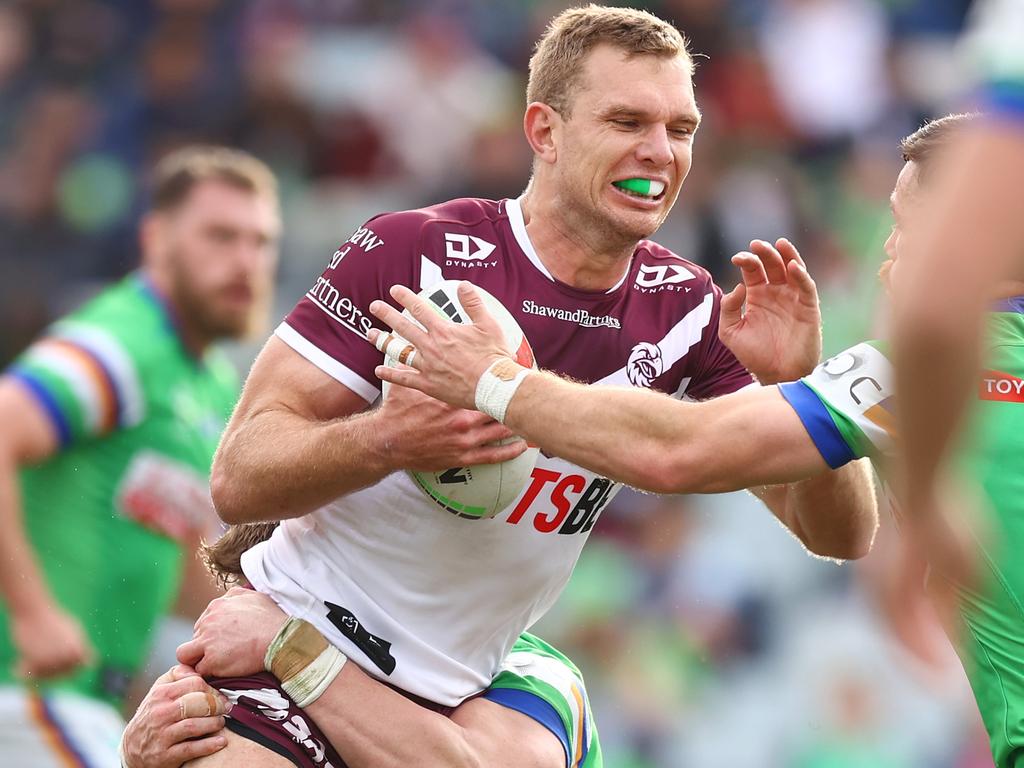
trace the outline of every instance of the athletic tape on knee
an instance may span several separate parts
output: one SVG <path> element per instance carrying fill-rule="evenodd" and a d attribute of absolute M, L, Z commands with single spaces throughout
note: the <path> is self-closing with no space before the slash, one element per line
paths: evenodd
<path fill-rule="evenodd" d="M 277 677 L 283 689 L 301 708 L 311 704 L 324 692 L 346 663 L 347 658 L 340 650 L 329 644 L 320 632 L 309 622 L 295 617 L 289 617 L 269 646 L 265 656 L 265 668 Z"/>
<path fill-rule="evenodd" d="M 475 405 L 478 410 L 503 424 L 508 407 L 518 388 L 530 372 L 530 369 L 523 367 L 510 358 L 503 358 L 493 363 L 481 376 L 478 381 L 475 393 Z"/>
<path fill-rule="evenodd" d="M 412 366 L 417 353 L 415 347 L 407 341 L 392 333 L 379 333 L 374 343 L 377 349 L 382 352 L 392 361 L 405 365 Z"/>

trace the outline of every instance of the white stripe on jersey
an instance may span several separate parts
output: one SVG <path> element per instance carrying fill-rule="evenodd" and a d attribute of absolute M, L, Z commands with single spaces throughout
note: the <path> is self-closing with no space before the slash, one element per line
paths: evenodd
<path fill-rule="evenodd" d="M 533 264 L 545 277 L 554 282 L 554 278 L 541 261 L 529 238 L 521 208 L 521 198 L 507 200 L 507 214 L 512 231 L 519 246 Z"/>
<path fill-rule="evenodd" d="M 380 395 L 379 388 L 327 354 L 307 340 L 284 321 L 275 330 L 275 335 L 310 362 L 370 403 L 374 402 Z"/>
<path fill-rule="evenodd" d="M 121 412 L 118 416 L 120 426 L 131 427 L 140 423 L 145 416 L 145 400 L 137 368 L 131 356 L 118 339 L 106 331 L 85 323 L 73 321 L 61 321 L 53 327 L 54 337 L 66 339 L 83 347 L 100 360 L 112 379 L 121 400 Z"/>
<path fill-rule="evenodd" d="M 683 377 L 677 390 L 673 393 L 672 397 L 678 399 L 684 399 L 686 391 L 693 377 Z"/>
<path fill-rule="evenodd" d="M 704 330 L 710 322 L 714 300 L 713 293 L 708 293 L 701 304 L 685 315 L 656 346 L 660 350 L 663 362 L 663 370 L 667 371 L 688 353 L 693 346 L 701 341 Z M 614 386 L 629 386 L 628 365 L 600 379 L 594 384 Z M 689 383 L 685 380 L 679 390 Z"/>
<path fill-rule="evenodd" d="M 421 292 L 443 280 L 443 275 L 441 267 L 429 260 L 426 256 L 421 254 L 421 271 L 419 288 Z"/>

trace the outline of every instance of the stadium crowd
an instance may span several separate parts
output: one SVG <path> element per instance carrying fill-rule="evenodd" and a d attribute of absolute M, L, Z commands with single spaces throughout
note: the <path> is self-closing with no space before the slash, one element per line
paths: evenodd
<path fill-rule="evenodd" d="M 221 0 L 19 0 L 0 6 L 0 245 L 0 360 L 7 362 L 48 322 L 135 265 L 143 170 L 166 151 L 187 142 L 206 141 L 242 147 L 269 163 L 280 179 L 284 222 L 277 318 L 303 293 L 337 244 L 370 215 L 457 196 L 501 196 L 525 186 L 529 155 L 519 124 L 525 64 L 542 24 L 567 3 L 514 0 L 385 1 Z M 812 560 L 747 496 L 665 498 L 623 493 L 605 513 L 561 602 L 537 630 L 576 659 L 586 674 L 609 765 L 618 768 L 745 765 L 768 768 L 974 768 L 991 764 L 970 695 L 952 656 L 947 675 L 923 668 L 885 633 L 873 596 L 873 556 L 853 567 Z M 659 241 L 709 268 L 727 288 L 737 280 L 727 259 L 754 237 L 790 236 L 800 248 L 821 291 L 826 355 L 880 331 L 870 326 L 888 221 L 887 198 L 900 165 L 897 142 L 926 118 L 962 105 L 956 40 L 970 6 L 969 0 L 668 0 L 639 4 L 677 23 L 699 57 L 695 88 L 704 117 L 692 172 Z M 244 368 L 252 351 L 237 351 Z"/>

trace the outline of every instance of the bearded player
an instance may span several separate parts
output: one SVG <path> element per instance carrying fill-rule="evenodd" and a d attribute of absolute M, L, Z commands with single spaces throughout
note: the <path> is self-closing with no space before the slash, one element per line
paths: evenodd
<path fill-rule="evenodd" d="M 0 750 L 5 766 L 112 765 L 124 723 L 118 712 L 127 686 L 145 658 L 153 625 L 172 608 L 193 619 L 219 591 L 195 556 L 199 539 L 217 527 L 207 477 L 218 439 L 238 392 L 237 374 L 213 343 L 257 331 L 264 321 L 277 255 L 278 219 L 276 185 L 270 170 L 250 155 L 222 148 L 186 147 L 166 157 L 153 171 L 152 204 L 140 227 L 142 265 L 136 272 L 51 326 L 0 378 L 0 710 Z"/>
<path fill-rule="evenodd" d="M 476 315 L 478 326 L 455 327 L 441 321 L 411 292 L 397 288 L 396 295 L 431 332 L 422 333 L 391 308 L 378 303 L 373 310 L 418 346 L 414 372 L 379 367 L 382 378 L 434 393 L 456 403 L 473 403 L 546 449 L 638 487 L 663 492 L 703 492 L 729 490 L 756 483 L 780 483 L 842 465 L 856 457 L 873 456 L 884 471 L 894 451 L 893 373 L 883 344 L 863 343 L 825 362 L 803 381 L 739 393 L 705 403 L 676 403 L 650 392 L 586 388 L 543 373 L 519 373 L 514 362 L 500 352 L 500 333 L 466 287 L 464 307 Z M 975 584 L 954 584 L 966 633 L 950 627 L 978 702 L 999 768 L 1024 766 L 1024 632 L 1019 607 L 1024 597 L 1024 572 L 1019 563 L 1024 502 L 1024 479 L 1019 462 L 1024 446 L 1024 281 L 1003 282 L 990 308 L 985 373 L 976 381 L 971 428 L 956 462 L 958 474 L 972 478 L 984 494 L 978 517 L 966 519 L 973 551 L 982 568 Z M 969 141 L 981 117 L 959 114 L 930 123 L 903 141 L 904 166 L 891 198 L 894 220 L 883 276 L 896 301 L 917 286 L 907 281 L 917 231 L 927 224 L 934 173 Z M 482 401 L 471 383 L 501 370 L 504 396 Z M 939 563 L 934 563 L 933 580 L 949 578 Z"/>
<path fill-rule="evenodd" d="M 492 520 L 457 517 L 435 505 L 400 468 L 441 469 L 451 464 L 417 465 L 413 456 L 396 454 L 404 424 L 387 408 L 367 410 L 380 394 L 374 371 L 381 357 L 364 336 L 371 328 L 370 306 L 396 282 L 428 287 L 442 278 L 473 279 L 501 299 L 524 329 L 542 366 L 583 381 L 648 387 L 675 397 L 712 398 L 753 384 L 748 368 L 765 384 L 809 372 L 821 350 L 815 289 L 792 246 L 760 244 L 739 259 L 749 278 L 768 266 L 773 280 L 752 284 L 745 295 L 751 311 L 726 334 L 742 362 L 717 338 L 723 298 L 706 271 L 648 240 L 672 207 L 690 165 L 693 137 L 700 119 L 691 83 L 692 64 L 678 31 L 646 13 L 592 6 L 565 12 L 553 22 L 533 57 L 524 127 L 535 156 L 533 180 L 522 198 L 493 201 L 465 199 L 372 219 L 336 251 L 321 278 L 276 332 L 258 358 L 215 462 L 212 490 L 222 517 L 233 523 L 285 518 L 272 537 L 244 554 L 241 563 L 246 579 L 292 616 L 277 637 L 251 622 L 249 634 L 261 641 L 219 655 L 216 637 L 200 638 L 191 655 L 207 673 L 243 675 L 235 661 L 243 654 L 254 673 L 266 659 L 285 684 L 266 676 L 219 678 L 212 683 L 235 698 L 227 749 L 197 762 L 204 766 L 238 764 L 322 765 L 324 756 L 296 746 L 294 712 L 283 692 L 305 706 L 316 745 L 329 738 L 350 765 L 409 764 L 516 766 L 598 764 L 581 710 L 581 683 L 560 660 L 536 661 L 538 647 L 520 634 L 551 606 L 566 582 L 585 540 L 619 485 L 552 454 L 542 457 L 523 496 Z M 814 551 L 836 558 L 866 552 L 877 522 L 870 482 L 862 468 L 852 466 L 807 482 L 771 489 L 764 494 L 773 511 Z M 404 717 L 390 718 L 405 702 L 391 689 L 394 709 L 344 696 L 347 686 L 369 695 L 367 674 L 450 716 L 447 729 L 393 729 Z M 729 318 L 743 299 L 743 287 L 729 299 Z M 542 712 L 569 712 L 552 727 Z M 282 649 L 302 664 L 278 665 Z M 265 692 L 264 707 L 243 689 Z M 295 648 L 294 632 L 314 653 Z M 492 441 L 509 433 L 494 423 Z M 558 736 L 569 727 L 574 749 Z"/>

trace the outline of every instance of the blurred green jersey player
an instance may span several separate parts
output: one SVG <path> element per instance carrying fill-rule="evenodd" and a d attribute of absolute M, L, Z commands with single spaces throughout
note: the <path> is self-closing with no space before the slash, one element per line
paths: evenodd
<path fill-rule="evenodd" d="M 975 373 L 964 438 L 951 457 L 951 472 L 961 483 L 980 492 L 978 510 L 955 509 L 956 521 L 965 524 L 969 549 L 974 551 L 975 576 L 966 586 L 937 564 L 931 578 L 941 589 L 946 583 L 956 598 L 963 627 L 949 627 L 977 701 L 998 768 L 1024 767 L 1024 581 L 1024 458 L 1024 283 L 1005 281 L 995 289 L 986 319 L 986 341 L 981 374 Z M 832 467 L 853 458 L 869 456 L 884 463 L 896 451 L 897 400 L 893 395 L 896 382 L 885 344 L 863 343 L 825 362 L 802 382 L 780 385 L 784 395 L 799 414 L 815 444 Z M 891 199 L 896 226 L 886 245 L 890 260 L 882 270 L 897 302 L 909 291 L 930 291 L 910 281 L 916 273 L 913 233 L 920 228 L 929 209 L 926 190 L 935 167 L 947 152 L 959 151 L 981 116 L 952 116 L 927 125 L 904 142 L 905 165 Z M 900 517 L 902 532 L 921 522 Z M 927 377 L 930 382 L 942 377 L 938 370 Z"/>
<path fill-rule="evenodd" d="M 238 391 L 237 376 L 225 359 L 209 347 L 217 340 L 242 337 L 262 324 L 277 258 L 278 214 L 274 177 L 262 163 L 242 153 L 220 148 L 185 148 L 169 156 L 156 168 L 151 209 L 140 226 L 142 268 L 56 323 L 14 362 L 0 381 L 0 617 L 0 751 L 6 763 L 27 766 L 116 764 L 116 746 L 123 724 L 115 708 L 144 658 L 153 625 L 176 604 L 185 616 L 197 616 L 216 590 L 194 554 L 200 538 L 216 529 L 207 480 L 212 457 Z"/>
<path fill-rule="evenodd" d="M 894 316 L 893 344 L 901 406 L 906 467 L 905 504 L 911 542 L 919 539 L 918 550 L 946 546 L 931 522 L 947 505 L 940 488 L 947 462 L 963 427 L 981 355 L 985 308 L 1000 280 L 1024 281 L 1024 229 L 1019 190 L 1024 169 L 1024 4 L 1018 0 L 981 0 L 975 4 L 972 27 L 964 42 L 973 62 L 978 95 L 986 115 L 939 165 L 920 232 L 908 263 L 911 284 L 928 285 L 928 291 L 908 292 Z"/>
<path fill-rule="evenodd" d="M 1024 767 L 1024 614 L 1024 563 L 1019 554 L 1024 545 L 1024 353 L 1024 295 L 1003 300 L 988 317 L 989 345 L 985 371 L 978 384 L 976 402 L 972 404 L 970 433 L 955 458 L 956 473 L 981 489 L 981 506 L 966 522 L 977 554 L 978 576 L 969 586 L 956 585 L 963 628 L 955 628 L 956 645 L 984 722 L 998 768 Z M 825 362 L 808 378 L 779 388 L 800 416 L 820 452 L 833 467 L 867 455 L 884 464 L 895 453 L 893 372 L 885 344 L 862 343 Z M 940 572 L 930 578 L 945 578 Z"/>

